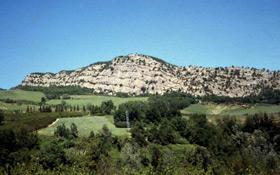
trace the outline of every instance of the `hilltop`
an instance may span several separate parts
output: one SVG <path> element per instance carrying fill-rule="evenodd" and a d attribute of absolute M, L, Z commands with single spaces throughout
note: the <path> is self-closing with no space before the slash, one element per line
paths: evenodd
<path fill-rule="evenodd" d="M 166 62 L 160 59 L 150 56 L 138 54 L 131 54 L 126 56 L 119 56 L 108 62 L 98 62 L 85 67 L 70 71 L 61 71 L 58 73 L 31 73 L 25 77 L 21 84 L 23 86 L 40 86 L 44 87 L 55 86 L 78 86 L 91 89 L 96 92 L 104 92 L 111 95 L 119 92 L 137 95 L 144 93 L 159 94 L 171 91 L 182 91 L 197 96 L 210 95 L 214 94 L 219 96 L 240 97 L 258 94 L 262 88 L 267 88 L 280 89 L 280 75 L 279 71 L 272 71 L 261 69 L 238 67 L 230 67 L 206 68 L 194 66 L 190 66 L 180 67 Z"/>

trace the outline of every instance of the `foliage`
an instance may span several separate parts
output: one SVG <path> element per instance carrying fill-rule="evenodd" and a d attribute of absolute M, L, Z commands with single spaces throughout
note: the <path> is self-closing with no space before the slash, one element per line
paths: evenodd
<path fill-rule="evenodd" d="M 27 130 L 27 128 L 22 127 L 15 131 L 11 129 L 0 129 L 0 168 L 9 165 L 13 166 L 16 162 L 20 162 L 29 160 L 29 155 L 30 157 L 31 150 L 37 147 L 39 140 L 36 134 L 32 133 Z"/>
<path fill-rule="evenodd" d="M 76 117 L 80 117 L 84 114 L 78 112 L 74 112 L 64 111 L 65 112 L 55 113 L 41 113 L 37 112 L 29 113 L 5 113 L 5 117 L 4 120 L 5 124 L 4 125 L 0 125 L 0 129 L 17 129 L 23 127 L 24 127 L 29 131 L 38 131 L 38 130 L 46 127 L 50 124 L 56 120 L 56 118 Z"/>
<path fill-rule="evenodd" d="M 49 144 L 44 146 L 41 150 L 39 154 L 40 159 L 39 163 L 42 164 L 45 169 L 52 169 L 58 167 L 62 164 L 64 164 L 66 163 L 66 159 L 65 152 L 62 146 L 60 146 L 57 142 L 53 142 Z"/>
<path fill-rule="evenodd" d="M 103 126 L 102 130 L 98 133 L 96 137 L 92 140 L 91 141 L 90 149 L 87 155 L 88 164 L 90 168 L 97 169 L 99 165 L 99 164 L 103 159 L 104 161 L 104 157 L 108 157 L 109 156 L 109 152 L 112 148 L 113 146 L 114 138 L 106 125 L 103 125 Z"/>
<path fill-rule="evenodd" d="M 154 95 L 150 96 L 149 101 L 149 102 L 153 103 L 157 103 L 158 102 L 163 101 L 167 104 L 170 109 L 179 110 L 183 109 L 187 107 L 191 104 L 193 104 L 195 103 L 195 99 L 192 95 L 181 92 L 171 92 L 169 93 L 164 93 L 162 96 L 158 95 Z"/>
<path fill-rule="evenodd" d="M 149 134 L 148 139 L 151 142 L 163 145 L 173 144 L 177 143 L 178 137 L 178 136 L 173 127 L 172 129 L 171 123 L 166 120 L 162 121 L 164 122 L 161 122 L 159 127 L 154 126 L 149 130 L 148 131 Z"/>
<path fill-rule="evenodd" d="M 0 124 L 1 126 L 3 119 L 4 121 L 4 114 L 2 110 L 0 110 Z"/>
<path fill-rule="evenodd" d="M 131 135 L 134 139 L 137 144 L 142 147 L 144 146 L 148 146 L 146 145 L 148 144 L 145 138 L 147 134 L 146 133 L 145 129 L 143 128 L 141 124 L 138 123 L 132 127 L 130 131 L 131 133 Z"/>
<path fill-rule="evenodd" d="M 257 114 L 240 119 L 233 117 L 218 117 L 214 120 L 202 114 L 194 114 L 183 119 L 179 110 L 187 105 L 194 103 L 193 98 L 182 93 L 169 93 L 159 97 L 154 96 L 147 102 L 129 102 L 121 104 L 118 109 L 114 111 L 114 116 L 90 116 L 66 118 L 61 117 L 82 116 L 83 112 L 72 112 L 68 111 L 48 113 L 31 112 L 27 113 L 5 113 L 4 124 L 0 125 L 0 174 L 173 174 L 275 174 L 279 174 L 280 136 L 280 128 L 279 121 L 266 114 Z M 130 136 L 125 128 L 116 128 L 112 123 L 126 125 L 126 111 L 128 111 L 131 123 Z M 51 126 L 39 131 L 39 134 L 46 135 L 47 131 L 51 133 L 56 132 L 57 137 L 38 136 L 35 131 L 52 123 L 56 118 L 60 119 Z M 114 109 L 113 100 L 98 104 L 104 114 L 106 109 Z M 64 110 L 68 104 L 59 103 Z M 75 108 L 81 107 L 81 104 L 76 104 Z"/>
<path fill-rule="evenodd" d="M 94 104 L 91 108 L 91 114 L 94 115 L 106 115 L 110 114 L 112 110 L 113 110 L 117 108 L 115 107 L 112 100 L 108 100 L 110 101 L 103 101 L 101 105 L 102 106 L 94 106 Z"/>
<path fill-rule="evenodd" d="M 116 95 L 118 97 L 126 98 L 129 97 L 129 94 L 120 92 L 117 92 Z"/>
<path fill-rule="evenodd" d="M 82 117 L 78 117 L 64 118 L 59 118 L 59 119 L 56 123 L 49 127 L 39 130 L 38 133 L 44 135 L 49 136 L 53 136 L 55 131 L 57 130 L 57 126 L 62 126 L 64 123 L 66 128 L 71 128 L 71 124 L 74 123 L 77 127 L 78 132 L 79 136 L 84 137 L 88 137 L 91 131 L 92 131 L 96 134 L 100 130 L 101 130 L 103 125 L 106 124 L 111 132 L 115 135 L 120 136 L 127 136 L 128 133 L 127 133 L 126 129 L 122 128 L 116 128 L 113 122 L 113 116 L 86 116 Z"/>
<path fill-rule="evenodd" d="M 79 95 L 92 94 L 92 90 L 91 89 L 83 88 L 76 86 L 52 86 L 48 87 L 30 86 L 19 86 L 15 88 L 27 91 L 37 91 L 42 92 L 46 95 L 48 99 L 53 99 L 58 98 L 63 95 L 65 94 L 74 95 Z"/>
<path fill-rule="evenodd" d="M 67 139 L 77 138 L 78 136 L 78 131 L 77 127 L 75 123 L 72 123 L 70 129 L 65 127 L 65 126 L 64 122 L 63 125 L 59 126 L 57 126 L 57 130 L 54 133 L 55 136 L 63 137 Z"/>
<path fill-rule="evenodd" d="M 138 145 L 134 143 L 128 143 L 130 142 L 126 143 L 125 143 L 121 150 L 121 158 L 123 166 L 129 170 L 135 170 L 140 171 L 141 169 L 141 163 L 142 159 L 141 152 Z"/>
<path fill-rule="evenodd" d="M 145 112 L 147 109 L 148 104 L 144 102 L 132 101 L 120 105 L 118 109 L 115 113 L 114 116 L 114 122 L 116 123 L 124 121 L 126 121 L 126 111 L 128 111 L 129 115 L 129 119 L 131 122 L 144 120 L 145 118 Z"/>

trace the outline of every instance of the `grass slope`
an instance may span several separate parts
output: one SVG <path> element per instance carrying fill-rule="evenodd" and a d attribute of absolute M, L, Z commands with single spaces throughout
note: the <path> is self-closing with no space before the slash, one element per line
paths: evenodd
<path fill-rule="evenodd" d="M 130 101 L 147 101 L 148 97 L 135 97 L 123 98 L 110 96 L 106 96 L 88 95 L 74 95 L 73 94 L 72 99 L 65 100 L 61 100 L 57 99 L 48 101 L 47 104 L 53 105 L 60 104 L 61 104 L 61 101 L 65 101 L 68 104 L 73 106 L 74 105 L 85 106 L 88 104 L 96 105 L 100 106 L 103 101 L 113 100 L 114 105 L 118 107 L 121 104 Z"/>
<path fill-rule="evenodd" d="M 27 108 L 27 106 L 32 107 L 33 110 L 35 106 L 36 111 L 38 111 L 39 107 L 40 106 L 34 105 L 25 105 L 27 104 L 18 105 L 15 103 L 9 103 L 1 102 L 0 100 L 0 110 L 14 111 L 17 110 L 23 112 L 25 112 Z"/>
<path fill-rule="evenodd" d="M 70 128 L 71 124 L 74 123 L 77 125 L 78 130 L 78 134 L 81 136 L 88 136 L 92 130 L 95 134 L 100 130 L 101 130 L 104 124 L 106 124 L 111 132 L 115 135 L 120 136 L 125 136 L 128 134 L 125 128 L 116 128 L 114 124 L 112 123 L 113 121 L 113 116 L 85 116 L 87 117 L 82 117 L 64 118 L 60 118 L 56 123 L 49 127 L 43 129 L 38 132 L 38 133 L 43 135 L 52 136 L 57 127 L 63 124 L 65 124 L 66 127 Z"/>
<path fill-rule="evenodd" d="M 18 90 L 6 90 L 0 91 L 0 99 L 5 99 L 5 100 L 9 98 L 9 99 L 16 100 L 25 100 L 29 101 L 40 102 L 42 97 L 45 97 L 45 95 L 41 92 L 26 91 L 20 90 L 16 89 Z"/>
<path fill-rule="evenodd" d="M 184 114 L 187 115 L 196 113 L 210 115 L 228 115 L 232 116 L 235 115 L 237 116 L 249 114 L 264 113 L 272 114 L 273 113 L 279 113 L 280 111 L 280 105 L 252 105 L 245 108 L 245 107 L 238 105 L 226 105 L 222 104 L 218 105 L 212 104 L 208 105 L 198 104 L 194 104 L 180 111 Z"/>

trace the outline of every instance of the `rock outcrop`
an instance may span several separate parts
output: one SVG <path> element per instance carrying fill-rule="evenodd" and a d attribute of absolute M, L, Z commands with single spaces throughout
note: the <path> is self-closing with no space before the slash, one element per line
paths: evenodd
<path fill-rule="evenodd" d="M 45 87 L 54 86 L 78 86 L 92 89 L 97 92 L 104 92 L 109 94 L 113 94 L 120 92 L 138 95 L 144 93 L 161 94 L 170 91 L 181 91 L 189 93 L 193 95 L 204 95 L 211 94 L 234 97 L 240 97 L 254 94 L 258 94 L 263 87 L 270 87 L 276 89 L 280 89 L 280 71 L 270 71 L 263 69 L 247 68 L 241 67 L 211 68 L 195 67 L 197 66 L 180 67 L 167 63 L 157 58 L 149 56 L 137 54 L 129 54 L 131 55 L 115 57 L 112 61 L 95 63 L 88 66 L 71 71 L 62 71 L 56 74 L 50 73 L 32 73 L 26 76 L 21 85 L 24 86 L 41 86 Z"/>

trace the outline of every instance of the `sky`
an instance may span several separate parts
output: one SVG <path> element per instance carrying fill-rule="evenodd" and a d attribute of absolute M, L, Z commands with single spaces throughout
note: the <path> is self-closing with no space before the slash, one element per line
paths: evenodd
<path fill-rule="evenodd" d="M 26 75 L 33 72 L 51 72 L 56 73 L 62 70 L 71 70 L 86 66 L 97 61 L 107 61 L 121 55 L 136 53 L 154 56 L 179 66 L 187 66 L 191 65 L 209 67 L 243 66 L 247 67 L 264 68 L 271 70 L 280 70 L 280 0 L 274 0 L 171 0 L 66 0 L 0 0 L 0 88 L 8 89 L 19 85 Z"/>

